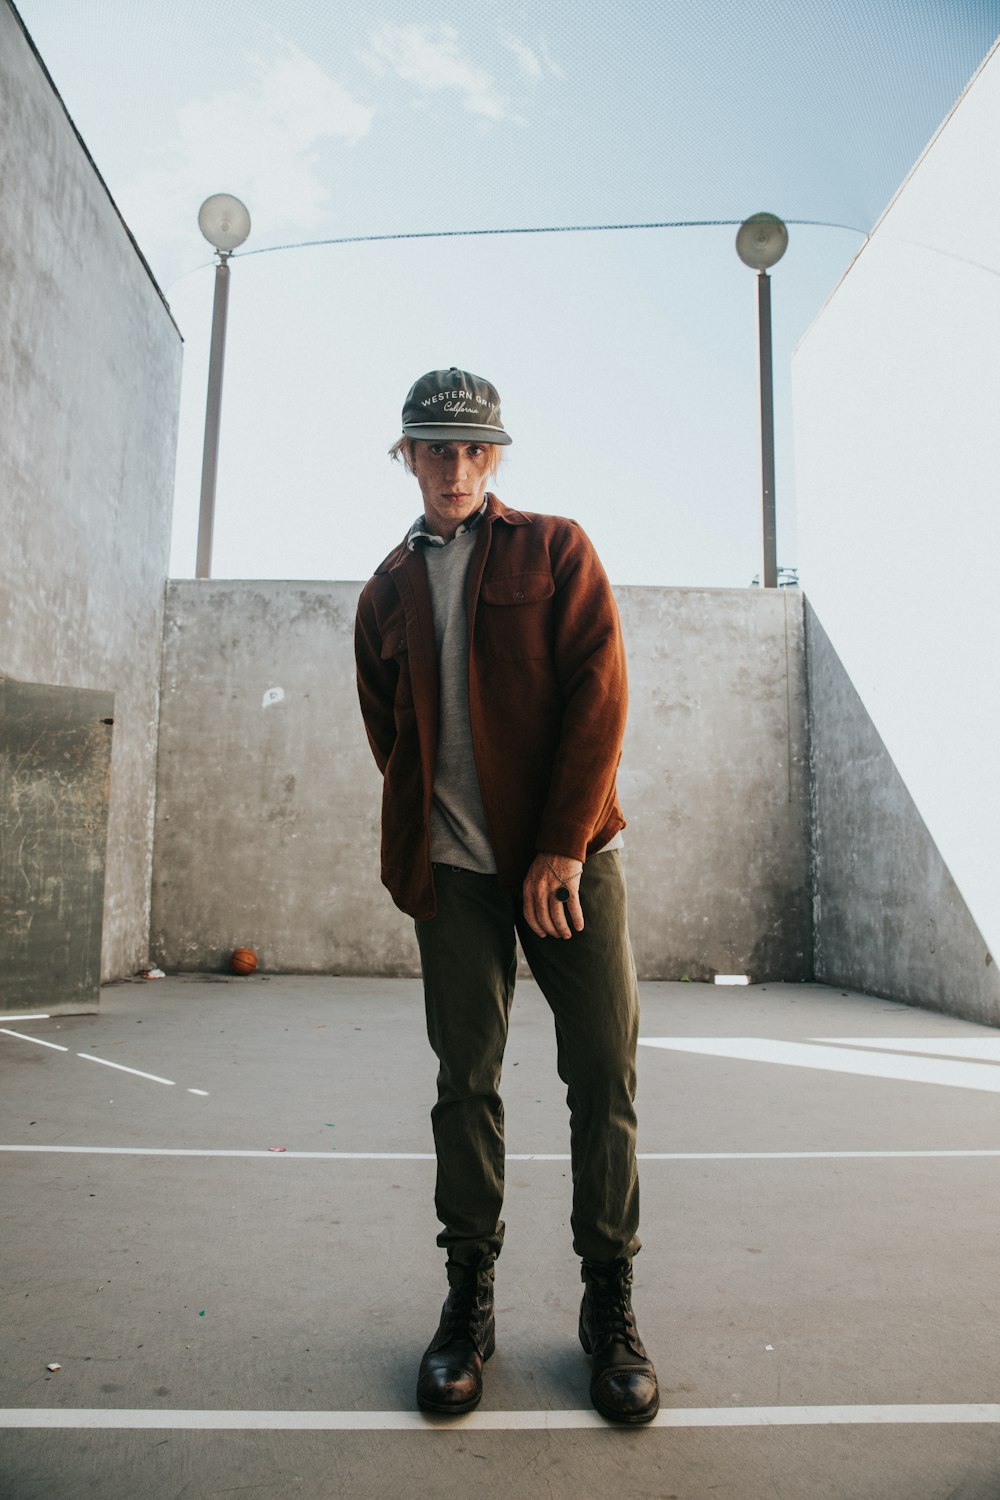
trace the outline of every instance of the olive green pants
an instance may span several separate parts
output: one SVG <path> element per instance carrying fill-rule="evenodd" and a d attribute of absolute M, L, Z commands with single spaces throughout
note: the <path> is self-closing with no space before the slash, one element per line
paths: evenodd
<path fill-rule="evenodd" d="M 431 1113 L 437 1160 L 436 1209 L 444 1228 L 437 1240 L 453 1260 L 468 1262 L 484 1249 L 498 1255 L 503 1241 L 504 1113 L 499 1087 L 515 980 L 515 933 L 555 1019 L 558 1074 L 567 1087 L 573 1184 L 572 1223 L 574 1249 L 582 1258 L 604 1262 L 633 1255 L 639 1249 L 635 1098 L 639 1003 L 634 963 L 627 931 L 625 886 L 617 851 L 594 855 L 584 868 L 580 890 L 586 928 L 568 940 L 537 937 L 524 922 L 519 894 L 502 891 L 496 878 L 440 865 L 434 867 L 437 915 L 415 923 L 423 973 L 428 1037 L 439 1062 L 437 1102 Z"/>

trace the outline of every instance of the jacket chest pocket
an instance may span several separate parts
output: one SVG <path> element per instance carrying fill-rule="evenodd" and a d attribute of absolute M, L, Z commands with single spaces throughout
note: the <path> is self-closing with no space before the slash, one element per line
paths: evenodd
<path fill-rule="evenodd" d="M 482 582 L 477 616 L 482 623 L 486 653 L 499 660 L 514 661 L 544 658 L 551 654 L 554 581 L 549 572 L 527 572 Z"/>

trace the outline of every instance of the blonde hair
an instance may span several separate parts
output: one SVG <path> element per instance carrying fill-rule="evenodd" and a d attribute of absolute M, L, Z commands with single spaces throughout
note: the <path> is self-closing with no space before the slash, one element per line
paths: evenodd
<path fill-rule="evenodd" d="M 403 434 L 387 451 L 391 459 L 402 463 L 407 472 L 414 474 L 413 457 L 415 440 Z M 494 477 L 498 474 L 504 455 L 502 445 L 483 443 L 479 446 L 491 449 L 486 474 L 490 477 Z"/>

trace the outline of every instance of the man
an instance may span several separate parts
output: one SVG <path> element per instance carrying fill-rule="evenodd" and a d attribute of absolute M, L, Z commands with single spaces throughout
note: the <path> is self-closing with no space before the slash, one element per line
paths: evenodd
<path fill-rule="evenodd" d="M 591 1397 L 604 1417 L 629 1424 L 650 1421 L 659 1407 L 655 1372 L 637 1332 L 631 1304 L 631 1259 L 639 1248 L 634 1108 L 638 999 L 618 850 L 623 822 L 615 784 L 626 714 L 625 662 L 617 610 L 604 570 L 583 530 L 569 519 L 508 509 L 486 488 L 510 439 L 503 427 L 497 391 L 479 376 L 455 368 L 428 372 L 413 385 L 403 406 L 403 435 L 390 451 L 417 477 L 424 512 L 366 585 L 357 607 L 356 650 L 360 704 L 371 747 L 383 776 L 382 879 L 399 907 L 414 917 L 423 977 L 428 1036 L 439 1063 L 437 1103 L 431 1112 L 437 1159 L 436 1203 L 450 1286 L 438 1329 L 421 1361 L 416 1398 L 424 1410 L 460 1414 L 481 1400 L 483 1364 L 494 1351 L 493 1268 L 503 1242 L 504 1111 L 498 1090 L 515 976 L 515 933 L 556 1021 L 559 1075 L 567 1085 L 571 1132 L 574 1248 L 582 1260 L 581 1343 L 592 1358 Z"/>

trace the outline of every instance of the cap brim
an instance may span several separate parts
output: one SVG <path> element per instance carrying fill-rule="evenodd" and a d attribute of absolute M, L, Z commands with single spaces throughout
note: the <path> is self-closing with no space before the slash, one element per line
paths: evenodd
<path fill-rule="evenodd" d="M 462 441 L 488 444 L 507 445 L 513 441 L 505 431 L 493 427 L 446 423 L 417 425 L 403 423 L 403 435 L 417 440 L 430 441 Z"/>

